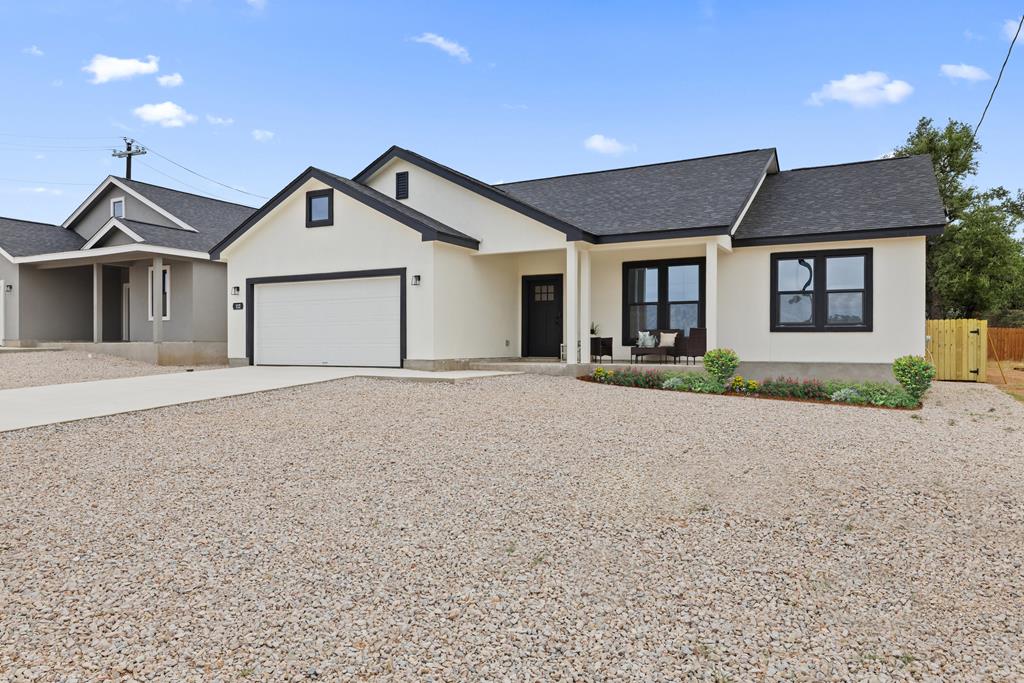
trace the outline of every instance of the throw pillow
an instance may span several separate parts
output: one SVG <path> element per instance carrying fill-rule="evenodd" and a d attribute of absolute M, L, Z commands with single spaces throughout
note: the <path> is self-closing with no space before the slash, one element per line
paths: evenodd
<path fill-rule="evenodd" d="M 677 333 L 663 332 L 660 334 L 659 347 L 674 347 L 676 341 Z"/>
<path fill-rule="evenodd" d="M 648 331 L 640 331 L 638 335 L 638 341 L 637 346 L 641 348 L 653 348 L 655 345 L 655 340 L 652 334 Z"/>

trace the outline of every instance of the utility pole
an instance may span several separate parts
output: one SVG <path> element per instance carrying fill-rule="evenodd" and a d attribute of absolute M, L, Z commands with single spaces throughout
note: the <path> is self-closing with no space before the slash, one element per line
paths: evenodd
<path fill-rule="evenodd" d="M 124 137 L 125 146 L 125 150 L 112 150 L 112 156 L 116 158 L 125 158 L 126 162 L 126 171 L 125 175 L 126 179 L 132 179 L 132 157 L 136 155 L 143 155 L 147 153 L 146 148 L 136 145 L 136 140 Z"/>

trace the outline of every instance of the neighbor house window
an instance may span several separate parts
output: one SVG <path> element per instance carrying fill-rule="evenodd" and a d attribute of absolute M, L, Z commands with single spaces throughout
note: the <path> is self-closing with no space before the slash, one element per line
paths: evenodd
<path fill-rule="evenodd" d="M 124 198 L 113 198 L 110 203 L 111 210 L 110 213 L 112 217 L 119 218 L 123 218 L 125 214 L 124 209 Z"/>
<path fill-rule="evenodd" d="M 868 249 L 771 254 L 772 295 L 771 331 L 870 331 L 872 327 L 872 251 Z"/>
<path fill-rule="evenodd" d="M 148 319 L 152 321 L 154 318 L 154 305 L 163 312 L 162 320 L 170 320 L 170 266 L 166 265 L 162 267 L 162 283 L 160 296 L 158 301 L 154 298 L 153 287 L 153 267 L 148 267 Z"/>
<path fill-rule="evenodd" d="M 396 173 L 396 193 L 395 195 L 396 199 L 407 199 L 409 196 L 409 175 L 407 171 L 404 171 Z"/>
<path fill-rule="evenodd" d="M 306 227 L 319 227 L 333 224 L 333 189 L 321 190 L 306 192 Z"/>
<path fill-rule="evenodd" d="M 700 258 L 623 263 L 623 344 L 633 344 L 639 331 L 660 330 L 681 330 L 688 334 L 691 328 L 704 326 L 704 267 L 705 259 Z"/>

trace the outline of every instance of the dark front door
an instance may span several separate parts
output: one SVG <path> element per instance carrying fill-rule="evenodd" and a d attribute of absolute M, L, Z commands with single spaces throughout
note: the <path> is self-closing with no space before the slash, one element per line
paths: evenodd
<path fill-rule="evenodd" d="M 562 340 L 562 275 L 557 275 L 523 276 L 523 355 L 530 357 L 559 357 Z"/>

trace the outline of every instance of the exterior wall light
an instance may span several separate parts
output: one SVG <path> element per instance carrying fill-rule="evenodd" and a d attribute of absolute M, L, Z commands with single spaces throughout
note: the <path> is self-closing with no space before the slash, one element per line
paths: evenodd
<path fill-rule="evenodd" d="M 234 295 L 239 295 L 240 293 L 240 287 L 238 286 L 233 286 L 231 289 L 231 294 Z"/>
<path fill-rule="evenodd" d="M 411 285 L 414 286 L 419 286 L 421 283 L 421 276 L 419 275 L 412 275 L 411 280 Z"/>
<path fill-rule="evenodd" d="M 4 291 L 8 293 L 9 293 L 13 291 L 13 284 L 6 284 L 4 287 Z"/>

